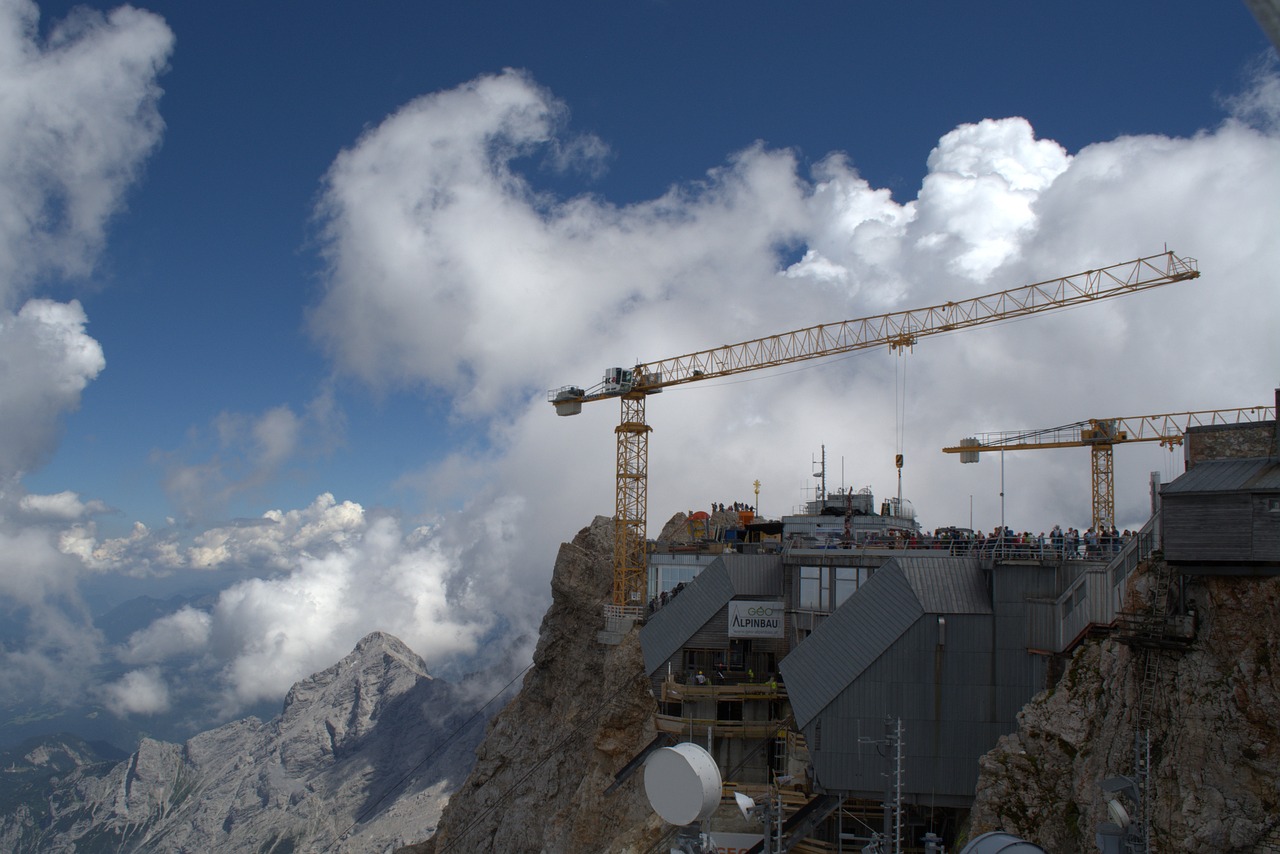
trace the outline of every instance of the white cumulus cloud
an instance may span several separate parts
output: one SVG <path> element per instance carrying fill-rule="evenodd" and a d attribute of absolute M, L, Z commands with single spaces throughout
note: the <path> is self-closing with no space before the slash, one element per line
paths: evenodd
<path fill-rule="evenodd" d="M 97 341 L 85 333 L 86 316 L 77 302 L 66 304 L 43 300 L 31 300 L 15 315 L 0 314 L 0 399 L 5 403 L 0 409 L 0 476 L 23 473 L 40 464 L 56 446 L 61 416 L 79 406 L 80 396 L 85 387 L 105 367 L 105 359 Z"/>
<path fill-rule="evenodd" d="M 158 16 L 125 5 L 105 15 L 82 8 L 54 26 L 43 43 L 35 38 L 39 13 L 35 2 L 11 0 L 0 11 L 0 73 L 5 95 L 0 102 L 0 192 L 7 202 L 0 209 L 0 307 L 9 307 L 38 274 L 86 275 L 104 244 L 107 219 L 119 210 L 124 192 L 135 179 L 142 162 L 158 144 L 163 128 L 157 107 L 161 91 L 156 83 L 172 47 L 173 34 Z"/>
<path fill-rule="evenodd" d="M 211 615 L 211 651 L 224 665 L 222 673 L 232 706 L 281 697 L 292 683 L 345 655 L 360 637 L 376 628 L 397 635 L 432 663 L 476 653 L 481 638 L 493 626 L 504 585 L 504 573 L 498 568 L 487 579 L 471 578 L 470 567 L 461 565 L 458 552 L 436 537 L 418 538 L 404 531 L 394 519 L 384 517 L 362 523 L 358 531 L 346 531 L 338 546 L 321 555 L 295 554 L 295 564 L 286 575 L 243 582 L 223 591 Z"/>
<path fill-rule="evenodd" d="M 153 460 L 164 466 L 163 486 L 170 499 L 187 517 L 204 520 L 217 516 L 234 497 L 248 493 L 287 472 L 292 464 L 329 454 L 342 440 L 344 427 L 342 414 L 335 404 L 331 390 L 322 391 L 299 412 L 286 405 L 275 406 L 256 414 L 225 411 L 218 414 L 208 429 L 190 431 L 188 445 L 170 451 L 153 453 Z"/>
<path fill-rule="evenodd" d="M 168 686 L 157 667 L 149 667 L 128 672 L 118 680 L 104 686 L 101 692 L 103 704 L 117 716 L 142 715 L 152 715 L 168 711 L 170 704 L 170 694 Z"/>
<path fill-rule="evenodd" d="M 212 619 L 208 613 L 189 607 L 185 607 L 161 618 L 130 636 L 119 656 L 121 661 L 134 664 L 158 662 L 172 658 L 202 651 L 207 647 L 211 634 Z"/>
<path fill-rule="evenodd" d="M 24 494 L 19 501 L 19 508 L 23 515 L 32 518 L 67 522 L 80 519 L 96 513 L 106 512 L 107 508 L 101 501 L 93 500 L 86 502 L 82 500 L 79 494 L 71 491 L 64 491 L 54 494 Z"/>

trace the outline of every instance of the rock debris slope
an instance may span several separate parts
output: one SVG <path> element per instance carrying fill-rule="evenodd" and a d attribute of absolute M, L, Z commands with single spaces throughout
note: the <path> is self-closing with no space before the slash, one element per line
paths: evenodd
<path fill-rule="evenodd" d="M 478 751 L 476 767 L 446 807 L 434 839 L 402 850 L 430 854 L 487 852 L 560 854 L 646 852 L 665 830 L 648 805 L 639 773 L 610 795 L 603 794 L 619 770 L 654 737 L 653 720 L 654 703 L 644 669 L 637 631 L 632 631 L 619 646 L 598 644 L 597 633 L 602 626 L 601 608 L 611 594 L 613 521 L 599 516 L 559 551 L 552 580 L 553 603 L 544 617 L 532 665 L 516 698 L 495 716 Z"/>
<path fill-rule="evenodd" d="M 210 852 L 299 852 L 304 851 L 381 852 L 430 832 L 446 797 L 468 770 L 482 728 L 477 721 L 453 740 L 449 738 L 479 704 L 461 699 L 461 690 L 431 678 L 422 659 L 391 635 L 376 632 L 361 640 L 353 652 L 335 665 L 292 686 L 279 717 L 265 723 L 251 717 L 203 733 L 180 745 L 144 739 L 135 754 L 115 766 L 84 766 L 56 783 L 42 815 L 26 805 L 2 818 L 0 849 L 17 852 Z"/>
<path fill-rule="evenodd" d="M 1224 577 L 1193 582 L 1188 595 L 1199 622 L 1195 643 L 1185 652 L 1161 652 L 1158 688 L 1151 698 L 1151 754 L 1155 795 L 1151 804 L 1152 850 L 1163 852 L 1280 852 L 1280 615 L 1280 580 Z M 1142 674 L 1139 651 L 1110 639 L 1081 645 L 1055 689 L 1037 696 L 1019 715 L 1019 728 L 983 758 L 972 818 L 973 833 L 1000 828 L 1036 842 L 1053 854 L 1096 850 L 1094 832 L 1107 818 L 1099 782 L 1110 775 L 1133 775 L 1134 725 Z M 1130 596 L 1143 594 L 1141 576 Z"/>

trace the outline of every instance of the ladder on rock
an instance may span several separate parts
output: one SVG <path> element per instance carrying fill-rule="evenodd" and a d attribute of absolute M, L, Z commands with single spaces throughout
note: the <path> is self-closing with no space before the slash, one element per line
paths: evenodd
<path fill-rule="evenodd" d="M 1151 729 L 1153 721 L 1155 699 L 1159 691 L 1163 648 L 1168 637 L 1169 596 L 1174 570 L 1162 559 L 1148 562 L 1152 577 L 1152 596 L 1148 607 L 1140 616 L 1135 627 L 1134 648 L 1140 655 L 1141 676 L 1134 731 L 1134 778 L 1137 790 L 1137 813 L 1134 819 L 1135 828 L 1128 838 L 1129 854 L 1152 854 L 1150 808 L 1154 796 L 1151 761 Z"/>

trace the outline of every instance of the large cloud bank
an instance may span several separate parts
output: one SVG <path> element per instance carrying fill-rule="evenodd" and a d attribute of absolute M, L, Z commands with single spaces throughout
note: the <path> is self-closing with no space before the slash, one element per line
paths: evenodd
<path fill-rule="evenodd" d="M 411 102 L 340 155 L 328 175 L 322 210 L 331 269 L 327 293 L 313 315 L 314 329 L 341 369 L 369 383 L 419 386 L 451 396 L 456 418 L 482 423 L 501 455 L 482 454 L 462 465 L 529 497 L 556 483 L 557 502 L 580 514 L 609 506 L 612 411 L 554 420 L 540 395 L 561 382 L 591 386 L 609 364 L 625 365 L 821 322 L 972 296 L 1172 249 L 1198 258 L 1206 274 L 1200 282 L 1050 317 L 923 342 L 910 357 L 876 353 L 771 379 L 670 392 L 652 401 L 651 517 L 659 517 L 699 500 L 741 499 L 756 476 L 774 490 L 765 512 L 785 512 L 798 503 L 809 457 L 824 443 L 850 458 L 851 484 L 894 490 L 893 452 L 907 452 L 907 488 L 932 524 L 954 523 L 973 492 L 991 522 L 991 465 L 982 476 L 936 454 L 967 432 L 1051 426 L 1083 419 L 1267 403 L 1277 378 L 1276 296 L 1271 286 L 1280 177 L 1275 76 L 1262 75 L 1218 126 L 1190 138 L 1122 137 L 1069 153 L 1019 118 L 985 119 L 959 127 L 939 139 L 917 198 L 902 203 L 865 181 L 843 155 L 832 154 L 804 171 L 793 152 L 756 146 L 735 154 L 697 185 L 675 186 L 659 199 L 620 207 L 590 194 L 561 199 L 535 190 L 514 165 L 579 149 L 566 127 L 567 108 L 521 73 L 505 72 Z M 1078 497 L 1089 488 L 1078 458 L 1019 459 L 1019 527 L 1088 523 Z M 1121 497 L 1121 521 L 1137 525 L 1146 505 L 1145 491 L 1131 490 Z"/>
<path fill-rule="evenodd" d="M 59 526 L 101 509 L 70 491 L 50 496 L 24 495 L 20 475 L 39 465 L 56 446 L 60 416 L 78 407 L 82 390 L 105 366 L 102 348 L 85 331 L 86 318 L 80 304 L 28 298 L 47 278 L 87 276 L 103 246 L 107 221 L 121 209 L 124 193 L 161 137 L 157 80 L 172 47 L 172 34 L 157 16 L 125 7 L 105 16 L 82 10 L 37 41 L 38 10 L 32 2 L 9 0 L 0 4 L 0 251 L 0 555 L 0 602 L 6 612 L 26 615 L 23 638 L 0 647 L 0 690 L 14 700 L 32 697 L 56 700 L 80 696 L 100 655 L 100 639 L 89 626 L 76 582 L 84 567 L 59 548 Z"/>
<path fill-rule="evenodd" d="M 895 491 L 894 453 L 905 452 L 904 489 L 931 526 L 966 522 L 974 494 L 979 523 L 995 524 L 995 470 L 960 466 L 936 452 L 970 431 L 1050 426 L 1092 416 L 1129 415 L 1268 402 L 1278 378 L 1280 304 L 1271 279 L 1279 264 L 1280 139 L 1275 77 L 1263 77 L 1220 124 L 1190 138 L 1124 137 L 1068 152 L 1019 118 L 976 119 L 939 139 L 916 199 L 902 201 L 868 183 L 840 153 L 806 166 L 794 152 L 757 145 L 729 155 L 697 184 L 674 186 L 660 198 L 622 205 L 597 196 L 537 191 L 522 169 L 545 168 L 589 176 L 599 169 L 604 142 L 572 134 L 568 107 L 522 72 L 503 72 L 412 101 L 338 154 L 323 183 L 318 215 L 328 274 L 310 323 L 338 373 L 385 392 L 426 390 L 477 437 L 435 467 L 404 476 L 439 501 L 440 515 L 413 522 L 366 510 L 355 496 L 319 496 L 312 505 L 189 532 L 173 527 L 105 539 L 95 529 L 93 497 L 24 494 L 17 475 L 51 449 L 37 439 L 103 366 L 76 306 L 32 303 L 0 327 L 0 354 L 46 408 L 24 441 L 1 439 L 9 470 L 4 505 L 4 594 L 61 616 L 38 641 L 5 652 L 3 682 L 54 686 L 60 662 L 112 660 L 123 675 L 91 690 L 118 714 L 158 714 L 201 691 L 214 693 L 219 716 L 283 694 L 292 681 L 334 661 L 373 628 L 398 634 L 437 668 L 477 666 L 535 628 L 545 605 L 554 545 L 612 506 L 613 407 L 556 420 L 543 398 L 550 385 L 595 383 L 604 369 L 822 322 L 962 298 L 1172 249 L 1199 257 L 1204 279 L 1104 305 L 924 342 L 910 355 L 876 352 L 788 373 L 665 393 L 651 401 L 650 529 L 674 512 L 712 501 L 748 500 L 757 478 L 766 515 L 788 513 L 813 483 L 809 463 L 821 444 L 829 447 L 828 483 Z M 160 575 L 228 570 L 253 575 L 222 590 L 207 607 L 183 607 L 108 650 L 77 606 L 76 583 L 88 574 Z M 159 130 L 150 101 L 168 43 L 151 17 L 95 21 L 87 32 L 151 33 L 151 59 L 122 65 L 138 72 L 136 99 L 94 127 L 129 129 L 95 180 L 44 185 L 31 204 L 86 185 L 101 197 L 84 209 L 108 214 Z M 310 416 L 273 409 L 225 420 L 214 429 L 247 448 L 235 474 L 218 465 L 171 467 L 171 492 L 191 499 L 270 476 L 296 448 Z M 1010 525 L 1087 524 L 1087 462 L 1044 454 L 1010 466 Z M 101 230 L 61 221 L 35 242 L 74 241 L 76 270 L 18 251 L 25 230 L 11 223 L 0 236 L 16 281 L 81 271 L 101 241 Z M 28 63 L 55 62 L 62 45 L 33 46 L 20 13 L 7 31 Z M 1132 488 L 1120 495 L 1121 524 L 1141 522 L 1146 494 Z M 1144 482 L 1146 462 L 1116 454 L 1122 483 Z M 37 339 L 56 357 L 35 374 Z M 4 134 L 19 135 L 22 125 L 0 116 Z M 3 163 L 0 176 L 29 172 Z"/>

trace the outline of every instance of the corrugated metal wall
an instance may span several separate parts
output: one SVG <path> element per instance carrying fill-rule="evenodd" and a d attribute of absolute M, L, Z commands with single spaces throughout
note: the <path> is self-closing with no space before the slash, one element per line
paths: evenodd
<path fill-rule="evenodd" d="M 1252 508 L 1249 494 L 1171 494 L 1166 491 L 1162 500 L 1164 550 L 1166 559 L 1174 563 L 1183 561 L 1227 563 L 1252 559 Z"/>
<path fill-rule="evenodd" d="M 802 727 L 893 643 L 922 612 L 918 601 L 900 570 L 891 565 L 882 568 L 782 662 L 782 667 L 797 724 Z"/>
<path fill-rule="evenodd" d="M 783 597 L 783 583 L 782 560 L 779 555 L 725 555 L 723 559 L 727 568 L 736 598 L 763 597 L 779 599 Z"/>
<path fill-rule="evenodd" d="M 1280 494 L 1253 495 L 1253 552 L 1257 559 L 1267 561 L 1280 561 L 1280 506 Z"/>
<path fill-rule="evenodd" d="M 909 626 L 883 645 L 883 650 L 804 727 L 811 749 L 818 784 L 824 788 L 875 798 L 885 790 L 885 747 L 872 743 L 883 738 L 885 718 L 903 719 L 905 767 L 904 790 L 910 799 L 942 805 L 968 805 L 972 798 L 980 756 L 993 747 L 999 736 L 1014 729 L 1018 710 L 1044 686 L 1047 659 L 1026 652 L 1027 596 L 1056 593 L 1056 568 L 1033 565 L 995 568 L 992 578 L 992 614 L 920 613 Z M 871 611 L 900 608 L 889 585 L 868 585 L 845 606 L 859 600 Z M 797 693 L 787 667 L 804 647 L 800 647 L 784 664 L 795 705 Z M 859 633 L 851 628 L 840 636 L 851 643 Z M 803 671 L 802 680 L 820 678 Z M 876 577 L 892 574 L 885 567 Z"/>
<path fill-rule="evenodd" d="M 1011 716 L 1025 701 L 1025 690 L 1011 690 L 997 681 L 1003 658 L 994 647 L 993 615 L 953 615 L 945 617 L 945 643 L 939 645 L 938 615 L 924 615 L 821 713 L 821 735 L 816 724 L 806 728 L 818 782 L 822 787 L 874 797 L 885 789 L 886 747 L 872 742 L 883 737 L 885 718 L 903 719 L 904 793 L 912 800 L 936 799 L 939 804 L 969 803 L 978 772 L 977 758 L 992 747 L 999 735 L 1010 730 Z M 1007 711 L 1017 698 L 1023 698 L 1011 712 Z M 820 740 L 820 749 L 814 749 L 814 739 Z"/>

